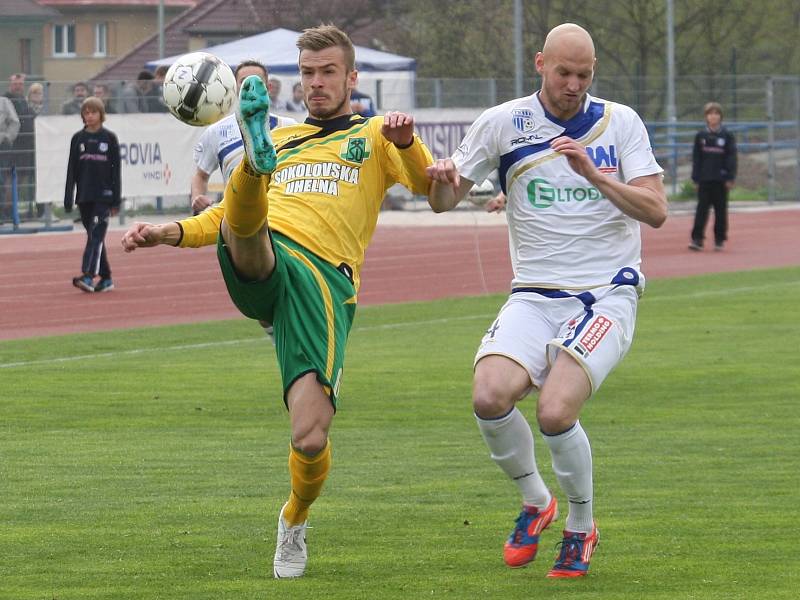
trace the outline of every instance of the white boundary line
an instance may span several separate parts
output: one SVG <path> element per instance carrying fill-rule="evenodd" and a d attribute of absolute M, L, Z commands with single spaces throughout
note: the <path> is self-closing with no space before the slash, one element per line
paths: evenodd
<path fill-rule="evenodd" d="M 155 352 L 169 352 L 189 350 L 199 350 L 207 348 L 215 348 L 266 341 L 266 337 L 259 337 L 189 344 L 150 348 L 143 348 L 122 351 L 49 358 L 36 360 L 7 363 L 0 363 L 0 369 L 33 367 L 80 361 L 136 355 Z M 795 280 L 755 286 L 746 286 L 694 292 L 690 293 L 666 296 L 644 297 L 644 302 L 686 300 L 714 296 L 719 296 L 785 287 L 800 286 L 800 280 Z M 456 322 L 482 319 L 491 320 L 497 313 L 485 313 L 419 321 L 407 321 L 382 325 L 354 327 L 353 332 L 364 332 L 452 323 Z"/>
<path fill-rule="evenodd" d="M 198 350 L 206 348 L 217 348 L 221 346 L 231 346 L 252 343 L 267 342 L 267 337 L 256 337 L 231 340 L 178 345 L 162 347 L 136 349 L 121 351 L 50 358 L 28 361 L 22 361 L 10 363 L 0 363 L 0 369 L 48 365 L 71 362 L 107 358 L 115 358 L 123 356 L 131 356 L 154 352 L 168 352 L 188 350 Z M 373 331 L 392 329 L 399 329 L 411 326 L 420 326 L 442 324 L 459 321 L 479 319 L 491 319 L 495 314 L 482 314 L 422 321 L 408 321 L 374 326 L 354 327 L 352 332 Z"/>

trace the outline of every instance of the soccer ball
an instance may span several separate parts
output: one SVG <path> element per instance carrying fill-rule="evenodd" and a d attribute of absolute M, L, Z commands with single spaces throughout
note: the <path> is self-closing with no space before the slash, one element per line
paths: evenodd
<path fill-rule="evenodd" d="M 473 205 L 480 207 L 484 207 L 495 195 L 494 185 L 491 180 L 488 179 L 480 184 L 477 184 L 472 187 L 468 193 L 467 198 Z"/>
<path fill-rule="evenodd" d="M 228 65 L 215 56 L 204 52 L 195 52 L 180 57 L 167 71 L 163 85 L 163 99 L 170 112 L 181 121 L 194 126 L 206 126 L 216 122 L 229 113 L 236 97 L 236 82 L 234 74 Z"/>

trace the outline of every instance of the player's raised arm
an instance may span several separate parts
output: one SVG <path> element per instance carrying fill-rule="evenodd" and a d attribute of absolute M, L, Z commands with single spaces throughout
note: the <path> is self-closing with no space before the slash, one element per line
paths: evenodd
<path fill-rule="evenodd" d="M 389 111 L 384 116 L 384 123 L 381 128 L 382 135 L 400 149 L 404 149 L 410 146 L 414 140 L 413 136 L 414 132 L 414 120 L 412 116 L 401 112 L 393 111 Z"/>
<path fill-rule="evenodd" d="M 451 158 L 437 160 L 427 168 L 427 173 L 432 182 L 429 192 L 428 200 L 433 211 L 438 213 L 450 210 L 456 206 L 467 194 L 474 184 L 471 180 L 461 177 Z"/>

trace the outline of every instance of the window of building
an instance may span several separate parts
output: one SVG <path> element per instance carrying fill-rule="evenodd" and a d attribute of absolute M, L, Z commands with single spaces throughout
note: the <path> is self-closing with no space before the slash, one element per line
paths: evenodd
<path fill-rule="evenodd" d="M 68 57 L 75 56 L 75 24 L 58 24 L 53 26 L 53 55 L 56 57 Z"/>
<path fill-rule="evenodd" d="M 21 38 L 19 41 L 19 71 L 22 73 L 32 73 L 32 40 L 28 38 Z"/>
<path fill-rule="evenodd" d="M 107 25 L 104 21 L 103 23 L 96 23 L 94 28 L 95 32 L 95 37 L 94 56 L 106 56 L 107 52 Z"/>

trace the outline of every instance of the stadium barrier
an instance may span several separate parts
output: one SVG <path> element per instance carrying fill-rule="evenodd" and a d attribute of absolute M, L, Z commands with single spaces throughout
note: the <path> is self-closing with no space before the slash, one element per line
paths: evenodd
<path fill-rule="evenodd" d="M 189 183 L 193 172 L 192 149 L 203 129 L 184 125 L 168 114 L 110 114 L 105 125 L 119 136 L 122 155 L 123 195 L 128 212 L 148 206 L 155 211 L 189 213 Z M 77 116 L 41 115 L 35 119 L 35 164 L 24 177 L 15 176 L 16 193 L 15 224 L 12 219 L 10 230 L 22 227 L 52 229 L 56 219 L 48 220 L 53 206 L 59 207 L 62 201 L 70 138 L 81 126 Z M 755 173 L 759 188 L 774 187 L 769 200 L 796 199 L 800 196 L 800 127 L 797 120 L 725 122 L 737 134 L 741 155 L 752 157 Z M 667 182 L 673 182 L 672 191 L 688 179 L 687 165 L 690 161 L 692 136 L 703 124 L 699 121 L 678 122 L 670 129 L 669 123 L 661 121 L 646 122 L 655 153 L 667 172 Z M 414 111 L 418 132 L 437 158 L 451 155 L 476 117 L 482 112 L 482 108 L 462 109 L 420 109 Z M 222 181 L 218 170 L 211 178 L 210 191 L 222 192 Z"/>
<path fill-rule="evenodd" d="M 17 167 L 12 164 L 9 170 L 10 178 L 10 224 L 0 223 L 0 234 L 12 234 L 35 233 L 46 231 L 69 231 L 73 229 L 73 224 L 56 224 L 53 219 L 51 205 L 46 205 L 41 216 L 37 214 L 37 221 L 33 220 L 34 205 L 30 203 L 28 207 L 29 215 L 28 220 L 22 220 L 20 212 L 20 187 L 18 183 Z M 0 192 L 5 191 L 0 188 Z"/>

